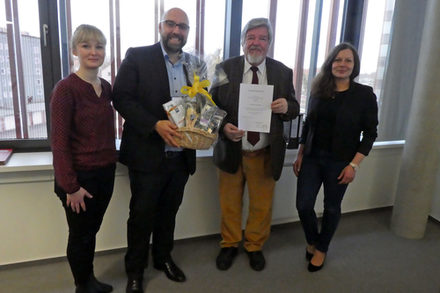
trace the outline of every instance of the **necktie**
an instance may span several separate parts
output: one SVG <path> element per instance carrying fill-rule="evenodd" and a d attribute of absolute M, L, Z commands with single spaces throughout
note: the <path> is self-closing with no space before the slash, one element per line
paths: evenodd
<path fill-rule="evenodd" d="M 247 139 L 250 144 L 254 146 L 260 139 L 260 136 L 259 132 L 248 131 L 247 134 Z M 253 73 L 252 80 L 252 84 L 258 84 L 258 74 L 257 76 L 258 67 L 254 66 L 252 66 L 251 69 Z"/>

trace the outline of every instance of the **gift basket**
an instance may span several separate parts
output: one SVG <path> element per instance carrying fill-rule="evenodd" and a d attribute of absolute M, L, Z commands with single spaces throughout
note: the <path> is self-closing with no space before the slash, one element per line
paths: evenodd
<path fill-rule="evenodd" d="M 205 90 L 210 84 L 209 80 L 200 81 L 200 77 L 195 72 L 193 75 L 193 81 L 191 86 L 183 86 L 181 90 L 184 97 L 178 100 L 173 100 L 166 103 L 163 106 L 168 116 L 169 120 L 173 122 L 178 128 L 178 132 L 182 134 L 181 138 L 175 137 L 175 139 L 181 147 L 192 149 L 209 149 L 216 140 L 218 135 L 219 128 L 224 117 L 226 116 L 226 112 L 218 108 L 212 99 L 210 94 Z"/>

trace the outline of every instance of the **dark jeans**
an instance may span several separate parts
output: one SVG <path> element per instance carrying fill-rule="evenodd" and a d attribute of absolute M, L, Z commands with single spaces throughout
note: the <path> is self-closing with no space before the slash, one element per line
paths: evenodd
<path fill-rule="evenodd" d="M 159 264 L 164 262 L 170 258 L 173 247 L 175 223 L 175 218 L 183 198 L 184 188 L 189 176 L 187 165 L 183 153 L 171 158 L 167 158 L 159 169 L 148 172 L 143 172 L 129 169 L 129 173 L 132 198 L 131 196 L 129 218 L 127 224 L 127 238 L 128 246 L 125 258 L 125 264 L 127 275 L 132 278 L 142 278 L 144 270 L 148 263 L 149 246 L 151 234 L 153 234 L 153 244 L 152 251 L 153 261 Z"/>
<path fill-rule="evenodd" d="M 79 184 L 91 194 L 93 198 L 84 198 L 86 210 L 79 213 L 73 212 L 71 208 L 66 206 L 67 194 L 55 183 L 55 192 L 62 202 L 66 215 L 69 228 L 69 232 L 67 250 L 67 256 L 75 282 L 77 285 L 86 283 L 93 272 L 93 263 L 96 239 L 96 235 L 99 230 L 106 210 L 113 192 L 115 173 L 115 164 L 106 167 L 88 171 L 76 171 Z"/>
<path fill-rule="evenodd" d="M 348 162 L 335 160 L 330 152 L 324 151 L 314 151 L 309 156 L 304 156 L 298 179 L 297 188 L 297 196 L 296 205 L 306 238 L 308 244 L 313 245 L 320 251 L 327 252 L 331 240 L 336 230 L 341 214 L 341 203 L 348 184 L 338 184 L 337 178 L 343 169 L 347 166 Z M 324 188 L 324 211 L 321 224 L 321 230 L 318 229 L 318 221 L 314 209 L 317 196 L 322 184 Z"/>

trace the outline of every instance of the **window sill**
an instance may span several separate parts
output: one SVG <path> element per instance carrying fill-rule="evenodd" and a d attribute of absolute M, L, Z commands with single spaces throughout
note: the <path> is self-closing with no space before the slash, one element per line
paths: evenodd
<path fill-rule="evenodd" d="M 405 140 L 397 140 L 393 141 L 385 141 L 375 142 L 373 148 L 374 149 L 385 149 L 390 148 L 403 147 L 405 144 Z"/>
<path fill-rule="evenodd" d="M 53 170 L 52 161 L 52 152 L 30 152 L 28 153 L 14 153 L 6 165 L 0 167 L 0 173 L 18 172 L 35 171 L 40 171 Z M 373 149 L 383 149 L 401 147 L 406 143 L 402 140 L 397 141 L 375 142 Z M 197 160 L 208 158 L 212 157 L 212 148 L 207 150 L 197 150 Z M 286 157 L 296 152 L 298 150 L 287 150 Z"/>
<path fill-rule="evenodd" d="M 53 170 L 52 163 L 52 152 L 30 152 L 28 153 L 13 153 L 7 164 L 3 166 L 0 166 L 0 173 L 13 172 L 34 171 L 38 171 Z"/>
<path fill-rule="evenodd" d="M 0 173 L 24 172 L 33 171 L 48 171 L 53 170 L 52 161 L 52 152 L 29 152 L 27 153 L 13 153 L 7 164 L 3 166 L 0 166 Z M 207 150 L 203 150 L 197 151 L 197 159 L 212 157 L 212 148 Z"/>

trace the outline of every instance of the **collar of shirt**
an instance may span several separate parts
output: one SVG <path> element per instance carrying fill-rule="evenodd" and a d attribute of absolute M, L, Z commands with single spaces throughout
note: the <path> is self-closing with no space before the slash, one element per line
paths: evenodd
<path fill-rule="evenodd" d="M 251 69 L 252 65 L 248 62 L 246 58 L 244 58 L 245 62 L 244 61 L 243 79 L 243 83 L 249 84 L 252 83 L 252 75 L 253 73 Z M 266 58 L 262 63 L 257 66 L 258 68 L 257 74 L 259 79 L 259 84 L 262 85 L 267 85 L 266 66 Z"/>

